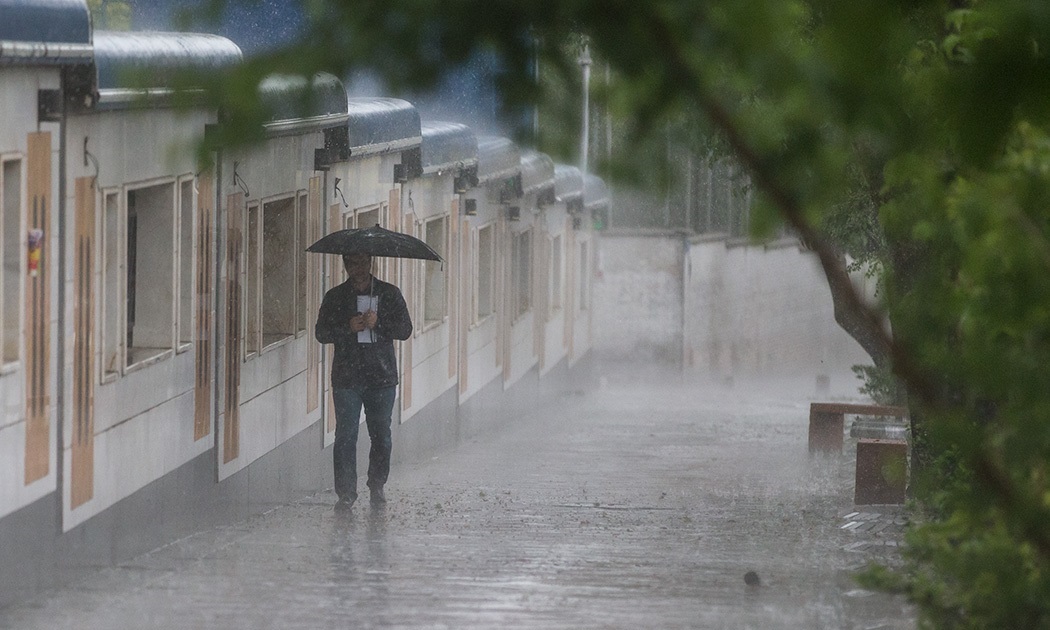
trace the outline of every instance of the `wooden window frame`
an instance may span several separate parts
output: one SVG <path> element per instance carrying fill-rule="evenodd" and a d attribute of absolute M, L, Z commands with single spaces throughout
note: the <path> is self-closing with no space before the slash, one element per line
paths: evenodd
<path fill-rule="evenodd" d="M 8 301 L 13 300 L 15 311 L 14 318 L 16 322 L 15 341 L 17 345 L 16 356 L 11 360 L 6 359 L 2 345 L 0 345 L 0 376 L 17 372 L 21 367 L 23 359 L 23 335 L 22 328 L 24 321 L 23 306 L 25 298 L 26 252 L 25 238 L 26 228 L 26 161 L 24 155 L 17 153 L 0 154 L 0 344 L 6 344 L 7 320 L 9 306 Z M 7 165 L 14 162 L 18 163 L 16 226 L 8 225 L 8 207 L 6 173 Z M 18 261 L 14 287 L 7 286 L 8 274 L 5 261 L 11 253 L 8 249 L 11 235 L 6 232 L 13 227 L 14 233 L 15 256 Z"/>
<path fill-rule="evenodd" d="M 177 177 L 176 190 L 176 211 L 177 249 L 175 257 L 176 261 L 176 297 L 175 322 L 176 334 L 175 339 L 176 353 L 184 353 L 192 347 L 196 320 L 193 296 L 196 265 L 196 230 L 198 218 L 196 177 L 192 174 Z M 184 187 L 189 184 L 189 226 L 184 225 Z M 182 250 L 188 245 L 189 249 L 188 254 Z M 189 341 L 182 341 L 187 334 Z"/>
<path fill-rule="evenodd" d="M 296 284 L 293 327 L 295 332 L 293 337 L 298 338 L 306 335 L 310 327 L 311 318 L 316 314 L 307 311 L 310 304 L 309 288 L 310 284 L 308 277 L 309 265 L 306 249 L 311 243 L 306 242 L 309 236 L 309 190 L 299 188 L 296 192 L 295 211 L 295 242 L 296 256 L 294 276 Z"/>
<path fill-rule="evenodd" d="M 472 276 L 472 325 L 477 327 L 496 315 L 495 299 L 496 261 L 495 251 L 496 247 L 496 222 L 490 222 L 475 228 L 472 235 L 472 268 L 474 272 Z M 489 306 L 488 313 L 480 314 L 480 298 L 482 285 L 481 272 L 483 265 L 487 265 Z M 482 260 L 481 239 L 483 230 L 488 230 L 489 239 L 488 260 Z"/>
<path fill-rule="evenodd" d="M 418 291 L 421 328 L 421 332 L 425 332 L 443 324 L 448 321 L 450 312 L 448 295 L 449 277 L 449 270 L 445 264 L 435 261 L 424 261 L 419 261 L 420 281 L 418 285 Z M 437 272 L 442 279 L 441 293 L 441 313 L 440 317 L 427 318 L 427 309 L 429 304 L 427 299 L 429 275 L 428 270 L 433 269 L 435 265 L 439 266 Z M 447 261 L 448 257 L 450 233 L 451 227 L 450 214 L 446 213 L 426 218 L 420 224 L 422 241 L 427 242 L 428 229 L 431 224 L 440 222 L 442 226 L 442 249 L 437 252 Z"/>
<path fill-rule="evenodd" d="M 533 283 L 532 252 L 534 235 L 532 227 L 511 234 L 511 321 L 515 324 L 533 309 L 532 299 Z M 521 276 L 522 271 L 520 263 L 523 259 L 527 263 L 525 278 Z M 519 244 L 527 240 L 524 245 Z"/>
<path fill-rule="evenodd" d="M 178 222 L 178 179 L 174 176 L 166 176 L 153 179 L 130 183 L 123 185 L 121 199 L 122 209 L 121 216 L 123 220 L 121 227 L 124 246 L 122 259 L 123 263 L 124 292 L 122 303 L 123 319 L 123 332 L 127 332 L 128 313 L 127 304 L 127 282 L 129 267 L 127 243 L 128 239 L 128 197 L 133 192 L 159 186 L 171 186 L 171 224 L 177 228 Z M 170 276 L 172 301 L 171 305 L 170 336 L 168 347 L 154 354 L 129 364 L 132 348 L 125 341 L 123 351 L 124 358 L 122 374 L 126 374 L 146 368 L 174 356 L 177 345 L 176 326 L 177 299 L 178 237 L 177 229 L 172 229 L 171 234 L 171 263 L 172 267 Z M 138 272 L 138 262 L 136 261 L 136 277 Z M 138 298 L 138 291 L 136 286 L 136 301 Z M 140 253 L 136 250 L 136 259 Z"/>
<path fill-rule="evenodd" d="M 101 270 L 99 288 L 99 332 L 101 359 L 99 363 L 99 383 L 104 384 L 116 381 L 126 372 L 126 271 L 127 267 L 126 248 L 127 237 L 126 194 L 123 187 L 118 186 L 100 190 L 101 202 L 98 214 L 99 239 L 97 268 Z M 111 339 L 115 334 L 116 370 L 106 370 L 106 357 Z M 115 199 L 115 228 L 111 234 L 107 221 L 109 210 L 108 200 Z M 112 250 L 114 258 L 113 278 L 109 276 L 108 258 Z"/>
<path fill-rule="evenodd" d="M 292 215 L 292 248 L 297 254 L 309 244 L 302 243 L 306 235 L 300 233 L 302 228 L 301 213 L 308 213 L 309 197 L 307 189 L 296 189 L 254 200 L 246 205 L 244 220 L 244 264 L 242 296 L 244 306 L 241 319 L 242 333 L 242 357 L 245 362 L 265 354 L 306 335 L 310 318 L 299 319 L 299 311 L 306 307 L 301 302 L 299 283 L 299 265 L 307 263 L 304 257 L 299 255 L 291 256 L 291 269 L 292 285 L 289 292 L 292 298 L 291 314 L 292 312 L 291 332 L 273 341 L 266 342 L 264 326 L 265 319 L 264 292 L 265 288 L 264 261 L 266 254 L 265 232 L 266 206 L 291 199 Z M 252 339 L 248 329 L 254 316 L 257 329 L 257 339 Z M 253 210 L 257 213 L 254 234 L 251 222 Z M 254 239 L 256 256 L 253 262 L 251 240 Z M 249 303 L 254 283 L 254 308 Z M 307 322 L 306 328 L 300 328 L 301 322 Z M 250 341 L 255 341 L 255 347 L 251 347 Z"/>

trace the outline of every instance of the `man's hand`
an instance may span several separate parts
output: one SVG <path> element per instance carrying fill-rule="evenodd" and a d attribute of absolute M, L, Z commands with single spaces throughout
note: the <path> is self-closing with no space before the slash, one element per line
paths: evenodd
<path fill-rule="evenodd" d="M 367 329 L 371 329 L 375 327 L 377 319 L 377 315 L 375 311 L 366 311 L 368 312 L 355 314 L 350 320 L 350 327 L 352 332 L 357 333 Z"/>

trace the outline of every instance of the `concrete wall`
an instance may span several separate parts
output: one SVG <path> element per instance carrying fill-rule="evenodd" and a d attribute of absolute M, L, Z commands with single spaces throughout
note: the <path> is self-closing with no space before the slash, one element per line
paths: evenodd
<path fill-rule="evenodd" d="M 56 489 L 58 481 L 56 406 L 57 343 L 51 341 L 46 357 L 48 368 L 44 381 L 47 397 L 45 404 L 47 460 L 46 473 L 27 482 L 27 430 L 26 399 L 29 375 L 27 370 L 30 322 L 25 307 L 29 292 L 29 280 L 21 269 L 19 286 L 3 286 L 4 300 L 17 306 L 14 321 L 5 318 L 4 326 L 15 325 L 20 331 L 19 360 L 0 366 L 0 517 L 34 502 Z M 17 239 L 19 249 L 17 256 L 24 268 L 27 256 L 26 231 L 30 226 L 30 201 L 27 186 L 29 165 L 27 159 L 29 135 L 39 131 L 51 133 L 50 223 L 46 226 L 41 265 L 42 272 L 48 274 L 49 290 L 46 300 L 49 305 L 46 339 L 54 340 L 58 324 L 56 269 L 60 242 L 58 236 L 59 146 L 59 126 L 54 123 L 37 123 L 37 90 L 60 88 L 59 70 L 48 67 L 23 68 L 12 66 L 0 66 L 0 111 L 5 112 L 4 124 L 0 126 L 0 160 L 19 160 L 21 206 Z"/>
<path fill-rule="evenodd" d="M 604 356 L 655 359 L 678 363 L 681 354 L 682 312 L 683 238 L 663 235 L 641 236 L 604 233 L 597 240 L 598 255 L 594 292 L 593 346 Z"/>
<path fill-rule="evenodd" d="M 657 357 L 680 367 L 685 378 L 729 383 L 736 377 L 782 375 L 800 378 L 822 390 L 829 375 L 836 375 L 837 385 L 853 386 L 850 365 L 871 363 L 866 354 L 834 321 L 830 292 L 814 253 L 801 250 L 793 239 L 769 245 L 751 245 L 716 239 L 690 241 L 675 235 L 646 235 L 604 234 L 598 239 L 599 267 L 595 285 L 595 351 L 605 359 Z M 871 294 L 859 279 L 861 291 Z"/>
<path fill-rule="evenodd" d="M 866 354 L 834 321 L 831 295 L 815 254 L 800 249 L 793 239 L 771 246 L 731 245 L 718 241 L 695 243 L 689 247 L 687 261 L 689 276 L 685 298 L 686 312 L 695 314 L 686 320 L 684 353 L 686 369 L 693 373 L 723 379 L 741 375 L 808 372 L 814 376 L 847 373 L 851 365 L 870 362 Z"/>
<path fill-rule="evenodd" d="M 412 340 L 411 365 L 403 368 L 411 370 L 411 405 L 402 410 L 402 420 L 406 421 L 428 405 L 444 395 L 455 386 L 457 377 L 455 362 L 450 366 L 450 353 L 455 354 L 457 347 L 455 334 L 458 321 L 458 286 L 453 286 L 459 278 L 458 257 L 458 197 L 453 191 L 453 173 L 432 174 L 411 180 L 404 185 L 403 192 L 408 215 L 412 216 L 413 226 L 401 226 L 405 231 L 414 230 L 414 234 L 422 239 L 426 238 L 426 224 L 431 221 L 444 219 L 445 237 L 442 252 L 445 262 L 441 264 L 418 261 L 402 261 L 403 268 L 411 266 L 414 279 L 410 286 L 401 286 L 410 310 L 414 328 Z M 437 299 L 437 294 L 426 296 L 427 268 L 436 267 L 443 276 L 444 296 L 444 317 L 438 320 L 426 321 L 425 304 L 426 299 Z"/>
<path fill-rule="evenodd" d="M 501 335 L 503 314 L 501 308 L 503 258 L 500 254 L 500 243 L 504 240 L 505 221 L 500 218 L 501 206 L 490 198 L 496 195 L 485 186 L 470 190 L 464 197 L 464 204 L 468 199 L 476 204 L 476 215 L 463 217 L 461 244 L 465 251 L 463 279 L 469 278 L 464 289 L 465 297 L 462 314 L 466 321 L 462 328 L 466 338 L 464 368 L 460 375 L 459 401 L 464 402 L 502 375 L 502 342 Z M 482 272 L 491 283 L 488 291 L 490 314 L 478 317 L 478 305 Z M 487 258 L 483 259 L 480 249 L 480 229 L 487 229 L 491 239 Z"/>
<path fill-rule="evenodd" d="M 594 280 L 596 272 L 596 248 L 593 235 L 589 229 L 585 227 L 580 230 L 574 230 L 568 233 L 572 258 L 569 274 L 571 278 L 572 293 L 569 298 L 571 318 L 569 340 L 569 358 L 570 366 L 589 354 L 593 346 L 596 327 L 594 318 L 597 310 L 594 298 Z"/>
<path fill-rule="evenodd" d="M 63 437 L 63 528 L 69 529 L 100 513 L 136 491 L 197 458 L 211 446 L 208 440 L 194 440 L 193 422 L 194 353 L 181 348 L 129 368 L 121 358 L 118 371 L 106 378 L 99 372 L 86 377 L 92 381 L 94 405 L 93 428 L 93 473 L 91 499 L 73 507 L 70 496 L 74 476 L 72 462 L 74 423 L 72 409 L 65 414 Z M 101 225 L 106 195 L 116 195 L 123 210 L 118 221 L 125 222 L 128 190 L 156 184 L 169 184 L 174 195 L 180 182 L 192 178 L 197 167 L 192 152 L 174 148 L 199 136 L 215 114 L 199 111 L 184 114 L 168 109 L 98 111 L 69 117 L 66 149 L 76 154 L 68 157 L 66 260 L 75 261 L 75 178 L 95 176 L 96 225 Z M 61 339 L 65 346 L 65 400 L 74 401 L 74 381 L 79 377 L 70 358 L 74 357 L 76 282 L 71 261 L 65 279 L 66 330 Z M 169 244 L 161 250 L 174 266 L 175 248 L 172 234 L 160 234 Z M 176 198 L 170 198 L 161 208 L 173 222 L 178 210 Z M 96 297 L 92 308 L 99 327 L 103 326 L 103 300 Z M 95 366 L 103 366 L 103 344 L 96 331 Z M 102 265 L 97 266 L 93 279 L 97 294 L 102 292 Z M 143 244 L 138 256 L 162 258 L 158 252 Z M 172 313 L 177 306 L 171 297 L 159 304 Z M 176 331 L 173 320 L 167 333 L 175 346 Z M 121 306 L 112 303 L 106 308 L 114 308 L 121 326 Z M 85 145 L 96 160 L 88 161 L 82 156 Z M 119 241 L 128 238 L 125 231 L 119 232 Z M 175 284 L 171 274 L 166 284 Z M 140 308 L 149 301 L 139 299 Z M 149 241 L 161 247 L 163 241 Z M 140 287 L 150 284 L 140 280 Z"/>
<path fill-rule="evenodd" d="M 540 263 L 537 267 L 537 273 L 541 275 L 539 285 L 543 293 L 537 301 L 539 318 L 537 329 L 541 334 L 541 359 L 539 368 L 542 376 L 568 355 L 568 346 L 569 331 L 566 322 L 571 315 L 568 299 L 569 288 L 568 284 L 569 276 L 566 272 L 571 262 L 569 216 L 564 204 L 558 203 L 545 207 L 538 221 L 541 257 Z"/>

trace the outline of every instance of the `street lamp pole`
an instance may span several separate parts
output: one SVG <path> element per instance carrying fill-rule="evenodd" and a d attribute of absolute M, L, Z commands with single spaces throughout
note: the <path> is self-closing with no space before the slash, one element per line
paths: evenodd
<path fill-rule="evenodd" d="M 533 36 L 533 78 L 535 85 L 538 91 L 540 84 L 540 38 Z M 539 147 L 539 102 L 537 98 L 533 104 L 532 119 L 532 129 L 533 133 L 532 142 L 534 147 Z"/>
<path fill-rule="evenodd" d="M 582 87 L 583 91 L 582 98 L 583 107 L 582 111 L 580 163 L 580 169 L 585 176 L 588 171 L 589 131 L 589 90 L 591 57 L 589 51 L 589 43 L 585 40 L 578 60 L 582 71 Z"/>

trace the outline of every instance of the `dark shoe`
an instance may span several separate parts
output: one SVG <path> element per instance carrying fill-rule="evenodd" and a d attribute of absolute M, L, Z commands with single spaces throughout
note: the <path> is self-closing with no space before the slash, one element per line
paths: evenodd
<path fill-rule="evenodd" d="M 351 509 L 357 498 L 356 494 L 353 495 L 343 496 L 338 499 L 335 505 L 335 511 L 348 511 Z"/>
<path fill-rule="evenodd" d="M 370 489 L 370 502 L 372 506 L 380 506 L 386 503 L 384 492 L 382 487 L 376 487 Z"/>

